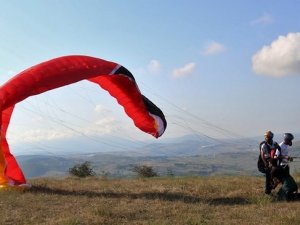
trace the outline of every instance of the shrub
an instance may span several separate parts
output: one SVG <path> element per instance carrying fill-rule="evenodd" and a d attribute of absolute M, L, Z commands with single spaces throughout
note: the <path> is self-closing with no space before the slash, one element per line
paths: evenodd
<path fill-rule="evenodd" d="M 150 166 L 145 166 L 147 165 L 138 166 L 138 165 L 133 167 L 133 172 L 138 173 L 136 174 L 140 177 L 154 177 L 159 175 L 153 170 L 154 169 Z"/>
<path fill-rule="evenodd" d="M 91 166 L 90 162 L 87 161 L 81 164 L 76 164 L 74 167 L 70 168 L 69 169 L 69 174 L 74 175 L 72 176 L 83 177 L 94 176 L 95 174 L 95 173 L 91 167 Z"/>

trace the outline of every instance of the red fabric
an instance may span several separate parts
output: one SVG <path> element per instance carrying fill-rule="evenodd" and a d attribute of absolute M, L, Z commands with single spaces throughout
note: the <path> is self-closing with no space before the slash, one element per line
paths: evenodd
<path fill-rule="evenodd" d="M 95 78 L 89 79 L 89 80 L 98 84 L 104 89 L 108 91 L 112 96 L 116 98 L 119 104 L 123 106 L 126 113 L 134 122 L 135 126 L 145 132 L 157 137 L 157 130 L 155 126 L 155 122 L 146 109 L 140 92 L 136 85 L 137 84 L 128 78 L 128 77 L 120 75 L 104 75 Z"/>
<path fill-rule="evenodd" d="M 6 138 L 6 134 L 10 120 L 12 112 L 13 112 L 14 106 L 8 108 L 2 112 L 2 116 L 1 143 L 1 148 L 4 155 L 5 163 L 6 163 L 5 168 L 5 175 L 9 180 L 13 181 L 15 185 L 24 184 L 26 183 L 26 180 L 21 169 L 20 168 L 15 158 L 10 152 L 8 143 Z"/>
<path fill-rule="evenodd" d="M 20 73 L 0 87 L 0 108 L 2 111 L 2 126 L 1 135 L 2 139 L 1 144 L 2 149 L 6 163 L 6 168 L 5 172 L 6 176 L 17 184 L 27 183 L 24 176 L 14 157 L 10 152 L 6 137 L 6 133 L 14 105 L 30 96 L 35 95 L 63 86 L 86 79 L 99 85 L 110 93 L 123 106 L 125 111 L 133 120 L 136 126 L 143 131 L 151 134 L 158 138 L 158 134 L 154 119 L 150 115 L 146 108 L 141 95 L 134 80 L 132 80 L 127 76 L 115 74 L 116 75 L 110 75 L 119 65 L 115 63 L 92 57 L 86 56 L 65 56 L 59 58 L 53 59 L 34 66 Z"/>
<path fill-rule="evenodd" d="M 20 73 L 3 85 L 0 90 L 0 97 L 2 110 L 14 105 L 30 96 L 35 95 L 63 86 L 77 82 L 86 79 L 106 74 L 110 74 L 111 72 L 118 64 L 100 59 L 86 56 L 66 56 L 54 59 L 53 59 L 34 66 Z"/>
<path fill-rule="evenodd" d="M 274 159 L 276 151 L 276 149 L 271 149 L 270 152 L 270 158 L 273 159 Z"/>

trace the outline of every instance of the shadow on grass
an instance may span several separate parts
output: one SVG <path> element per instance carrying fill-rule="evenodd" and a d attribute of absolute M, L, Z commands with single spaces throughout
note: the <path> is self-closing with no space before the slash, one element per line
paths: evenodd
<path fill-rule="evenodd" d="M 227 197 L 228 198 L 223 197 L 225 198 L 215 198 L 208 201 L 209 204 L 212 205 L 243 205 L 250 204 L 249 200 L 244 198 L 238 197 L 229 197 L 231 198 Z"/>
<path fill-rule="evenodd" d="M 186 203 L 204 203 L 214 205 L 240 205 L 251 204 L 247 199 L 243 198 L 236 197 L 230 198 L 223 198 L 203 199 L 199 197 L 195 196 L 188 195 L 181 193 L 159 192 L 153 192 L 131 193 L 105 192 L 81 191 L 72 191 L 61 189 L 54 188 L 50 188 L 45 186 L 34 185 L 27 191 L 33 193 L 40 193 L 52 195 L 78 196 L 92 197 L 113 198 L 118 198 L 141 199 L 157 200 L 158 199 L 164 201 L 180 201 Z"/>

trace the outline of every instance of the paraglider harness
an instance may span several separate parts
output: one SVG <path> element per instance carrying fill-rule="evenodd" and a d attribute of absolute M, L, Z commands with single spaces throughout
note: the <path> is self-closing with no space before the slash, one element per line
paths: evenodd
<path fill-rule="evenodd" d="M 270 154 L 271 158 L 272 167 L 274 166 L 278 166 L 280 164 L 281 158 L 280 160 L 281 153 L 281 149 L 277 142 L 274 142 L 275 150 L 273 151 L 276 151 L 276 149 L 279 149 L 280 153 L 280 156 L 276 159 L 274 159 L 275 152 L 270 152 L 274 149 L 271 149 L 269 145 L 267 143 L 266 145 L 268 149 L 268 153 Z M 266 141 L 262 141 L 259 145 L 259 155 L 257 163 L 258 171 L 265 174 L 267 169 L 268 170 L 270 169 L 266 167 L 263 160 L 261 156 L 261 149 L 262 145 L 266 143 Z"/>

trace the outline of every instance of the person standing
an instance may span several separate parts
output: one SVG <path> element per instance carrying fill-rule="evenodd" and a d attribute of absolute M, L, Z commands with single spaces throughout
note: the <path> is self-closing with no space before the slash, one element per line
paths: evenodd
<path fill-rule="evenodd" d="M 290 175 L 289 161 L 292 160 L 292 157 L 289 156 L 289 151 L 290 147 L 288 146 L 292 146 L 292 142 L 294 138 L 293 134 L 289 133 L 285 133 L 283 137 L 284 140 L 279 145 L 281 149 L 281 153 L 278 151 L 277 150 L 275 154 L 276 156 L 280 154 L 281 154 L 280 160 L 281 159 L 280 165 L 283 169 L 284 172 L 286 176 Z"/>
<path fill-rule="evenodd" d="M 281 151 L 281 149 L 277 142 L 273 141 L 274 134 L 270 131 L 266 131 L 264 135 L 265 140 L 261 143 L 260 152 L 260 156 L 264 165 L 265 169 L 265 179 L 266 177 L 265 184 L 265 192 L 266 194 L 270 194 L 273 188 L 273 184 L 271 176 L 271 171 L 272 167 L 276 167 L 278 164 L 278 158 L 275 154 L 278 150 L 278 154 L 277 156 L 279 156 Z"/>

